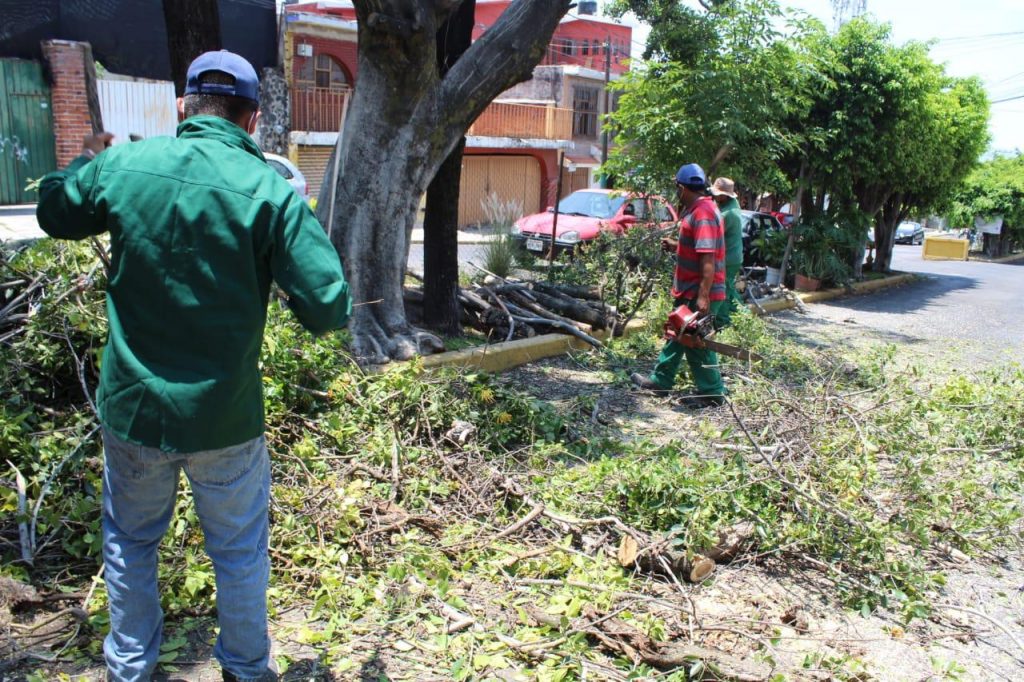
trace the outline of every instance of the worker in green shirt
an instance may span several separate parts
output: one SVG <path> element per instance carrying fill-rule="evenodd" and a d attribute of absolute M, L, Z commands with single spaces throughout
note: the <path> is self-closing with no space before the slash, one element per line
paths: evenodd
<path fill-rule="evenodd" d="M 732 313 L 736 311 L 740 302 L 735 286 L 735 280 L 743 265 L 742 216 L 733 180 L 725 177 L 719 177 L 713 182 L 710 191 L 719 208 L 725 225 L 725 246 L 726 250 L 725 273 L 726 299 L 717 316 L 716 322 L 719 329 L 730 325 Z"/>
<path fill-rule="evenodd" d="M 260 115 L 258 76 L 246 59 L 226 51 L 201 54 L 189 67 L 176 138 L 160 137 L 113 147 L 108 133 L 85 137 L 81 155 L 65 168 L 42 179 L 37 216 L 40 225 L 50 236 L 74 240 L 109 232 L 111 255 L 107 292 L 108 338 L 104 351 L 97 402 L 104 443 L 102 522 L 105 576 L 110 612 L 110 632 L 103 645 L 109 680 L 149 680 L 160 653 L 162 618 L 157 580 L 157 549 L 172 517 L 180 470 L 186 473 L 215 573 L 219 632 L 214 651 L 225 680 L 273 680 L 267 624 L 269 457 L 265 441 L 261 375 L 258 364 L 272 281 L 286 294 L 289 307 L 307 329 L 318 334 L 345 326 L 352 306 L 338 255 L 303 199 L 269 166 L 251 136 Z"/>

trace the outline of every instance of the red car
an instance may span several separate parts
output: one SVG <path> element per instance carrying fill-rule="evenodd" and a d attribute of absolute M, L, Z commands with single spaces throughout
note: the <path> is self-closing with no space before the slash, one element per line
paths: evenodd
<path fill-rule="evenodd" d="M 647 197 L 634 193 L 605 189 L 587 189 L 574 192 L 558 203 L 558 221 L 555 242 L 556 253 L 573 250 L 577 245 L 595 240 L 602 231 L 620 235 L 637 223 L 657 228 L 672 227 L 678 223 L 678 217 L 674 207 L 658 196 Z M 550 248 L 554 209 L 550 208 L 545 212 L 523 217 L 514 224 L 513 237 L 529 251 L 538 254 L 547 253 Z"/>

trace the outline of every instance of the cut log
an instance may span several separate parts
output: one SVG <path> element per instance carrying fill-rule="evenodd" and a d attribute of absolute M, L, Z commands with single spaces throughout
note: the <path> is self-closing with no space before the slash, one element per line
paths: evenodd
<path fill-rule="evenodd" d="M 601 301 L 601 294 L 596 286 L 578 286 L 561 284 L 557 285 L 550 284 L 543 282 L 535 282 L 533 288 L 549 295 L 560 296 L 565 296 L 570 298 L 587 300 L 588 301 Z"/>
<path fill-rule="evenodd" d="M 607 321 L 602 314 L 585 304 L 575 300 L 560 296 L 552 296 L 535 289 L 531 292 L 538 304 L 564 317 L 588 324 L 595 330 L 602 330 L 608 327 Z"/>
<path fill-rule="evenodd" d="M 737 557 L 755 534 L 755 525 L 751 522 L 745 522 L 720 530 L 718 543 L 704 552 L 703 554 L 717 563 L 728 563 Z"/>
<path fill-rule="evenodd" d="M 541 306 L 525 296 L 521 292 L 511 291 L 505 295 L 513 305 L 517 306 L 525 312 L 521 313 L 525 316 L 537 316 L 565 323 L 571 325 L 584 332 L 592 331 L 590 326 L 580 322 L 563 317 L 552 312 Z"/>
<path fill-rule="evenodd" d="M 480 296 L 474 292 L 466 289 L 460 289 L 458 295 L 461 301 L 475 310 L 479 312 L 485 312 L 493 308 L 489 303 Z"/>
<path fill-rule="evenodd" d="M 698 583 L 708 578 L 715 570 L 716 562 L 707 556 L 699 555 L 688 557 L 686 553 L 667 549 L 659 544 L 648 544 L 642 548 L 634 538 L 624 535 L 620 543 L 617 554 L 620 565 L 627 568 L 636 566 L 645 571 L 664 575 L 668 571 L 673 575 L 692 583 Z"/>

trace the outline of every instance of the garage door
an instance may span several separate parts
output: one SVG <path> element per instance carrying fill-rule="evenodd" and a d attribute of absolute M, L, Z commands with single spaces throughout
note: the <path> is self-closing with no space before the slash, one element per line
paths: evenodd
<path fill-rule="evenodd" d="M 302 173 L 306 180 L 308 188 L 308 192 L 311 197 L 317 197 L 326 174 L 326 169 L 333 147 L 328 145 L 299 145 L 297 149 L 297 158 L 296 165 Z"/>
<path fill-rule="evenodd" d="M 492 191 L 504 202 L 515 200 L 521 202 L 525 215 L 541 211 L 541 174 L 539 160 L 529 156 L 464 156 L 460 189 L 459 222 L 460 227 L 488 221 L 481 205 Z"/>

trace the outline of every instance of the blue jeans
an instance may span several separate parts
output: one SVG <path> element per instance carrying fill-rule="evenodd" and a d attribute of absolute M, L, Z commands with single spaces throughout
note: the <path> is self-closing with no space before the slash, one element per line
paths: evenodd
<path fill-rule="evenodd" d="M 126 442 L 104 429 L 105 463 L 103 481 L 103 550 L 111 629 L 103 646 L 110 679 L 120 682 L 149 681 L 159 655 L 163 616 L 157 582 L 157 550 L 173 515 L 180 469 L 185 469 L 205 539 L 204 543 L 215 569 L 217 610 L 220 631 L 213 653 L 223 668 L 242 680 L 259 678 L 268 668 L 270 645 L 267 629 L 266 591 L 269 574 L 268 542 L 269 458 L 264 437 L 222 449 L 189 453 L 171 453 Z"/>

